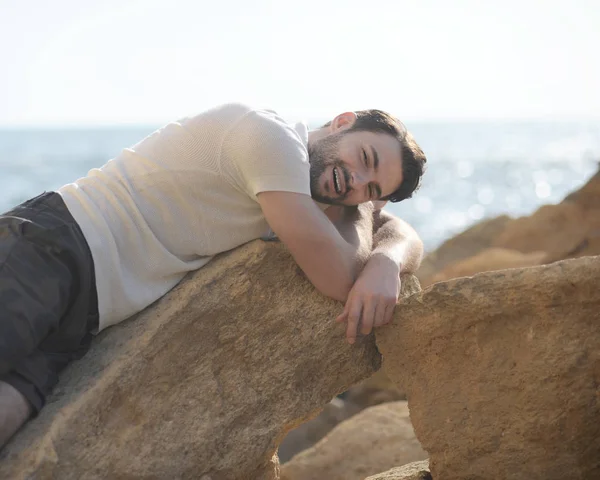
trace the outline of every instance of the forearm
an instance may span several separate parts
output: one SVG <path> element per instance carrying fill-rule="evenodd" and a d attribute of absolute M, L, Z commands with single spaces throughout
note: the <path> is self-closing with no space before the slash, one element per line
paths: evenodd
<path fill-rule="evenodd" d="M 368 260 L 384 257 L 398 265 L 400 273 L 412 273 L 416 271 L 420 264 L 423 253 L 423 247 L 422 242 L 412 227 L 398 218 L 383 212 L 375 212 L 374 219 L 373 248 Z"/>
<path fill-rule="evenodd" d="M 418 268 L 423 250 L 422 243 L 416 233 L 408 224 L 397 218 L 380 210 L 373 210 L 370 216 L 372 220 L 372 229 L 367 236 L 365 230 L 361 232 L 356 222 L 348 225 L 349 231 L 354 231 L 364 244 L 368 242 L 367 237 L 371 239 L 372 249 L 358 277 L 350 291 L 344 310 L 336 321 L 347 321 L 346 335 L 350 343 L 354 343 L 358 331 L 365 335 L 369 334 L 374 326 L 379 326 L 390 322 L 400 294 L 401 284 L 400 273 L 414 272 Z"/>
<path fill-rule="evenodd" d="M 335 222 L 337 228 L 344 240 L 348 243 L 355 253 L 355 261 L 358 274 L 369 257 L 373 249 L 373 242 L 374 222 L 373 209 L 370 204 L 357 207 L 347 207 L 341 210 L 341 218 Z"/>
<path fill-rule="evenodd" d="M 328 267 L 327 271 L 329 280 L 319 285 L 313 281 L 319 290 L 328 296 L 341 301 L 345 301 L 350 290 L 371 254 L 373 246 L 373 238 L 374 222 L 372 206 L 364 206 L 358 207 L 349 207 L 333 206 L 327 209 L 325 213 L 329 219 L 335 226 L 343 240 L 343 245 L 338 245 L 327 258 L 338 266 L 334 269 Z M 335 279 L 330 278 L 333 274 L 336 269 Z"/>
<path fill-rule="evenodd" d="M 356 265 L 358 274 L 370 258 L 379 259 L 383 256 L 398 265 L 401 273 L 407 273 L 416 271 L 422 258 L 423 252 L 423 245 L 418 235 L 409 224 L 386 212 L 376 209 L 369 203 L 356 208 L 347 207 L 336 211 L 330 208 L 327 214 L 345 240 L 356 251 Z"/>
<path fill-rule="evenodd" d="M 372 243 L 365 243 L 363 239 L 372 242 L 372 215 L 366 216 L 350 212 L 344 212 L 342 208 L 333 207 L 332 212 L 340 214 L 347 213 L 347 218 L 351 218 L 351 226 L 342 228 L 344 236 L 337 230 L 329 217 L 331 208 L 324 214 L 316 205 L 309 195 L 275 191 L 265 191 L 256 196 L 267 221 L 275 233 L 288 248 L 296 262 L 316 288 L 324 294 L 341 301 L 345 301 L 369 254 Z"/>

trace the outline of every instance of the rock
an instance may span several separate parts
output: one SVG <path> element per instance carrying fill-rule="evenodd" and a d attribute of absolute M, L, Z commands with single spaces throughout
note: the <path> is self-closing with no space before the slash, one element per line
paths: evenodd
<path fill-rule="evenodd" d="M 491 246 L 499 234 L 503 231 L 505 227 L 512 219 L 508 216 L 504 215 L 496 218 L 485 220 L 476 224 L 460 234 L 446 241 L 436 250 L 428 254 L 423 260 L 416 274 L 423 288 L 431 284 L 433 275 L 441 271 L 449 265 L 470 257 Z"/>
<path fill-rule="evenodd" d="M 399 401 L 368 408 L 340 424 L 312 448 L 297 455 L 281 467 L 282 480 L 363 480 L 366 476 L 406 463 L 427 458 L 428 456 L 414 436 L 406 401 Z"/>
<path fill-rule="evenodd" d="M 277 445 L 288 431 L 317 414 L 334 396 L 374 373 L 380 367 L 380 357 L 371 334 L 350 347 L 344 340 L 344 326 L 333 322 L 343 306 L 319 294 L 303 276 L 282 244 L 255 242 L 223 255 L 185 279 L 178 287 L 138 316 L 100 333 L 86 357 L 67 368 L 53 396 L 40 415 L 26 426 L 0 454 L 0 478 L 57 479 L 155 478 L 250 479 L 278 479 Z M 419 289 L 416 280 L 404 279 L 407 293 Z"/>
<path fill-rule="evenodd" d="M 585 213 L 578 205 L 570 202 L 564 202 L 557 205 L 544 205 L 530 216 L 516 219 L 508 223 L 505 229 L 496 239 L 493 246 L 515 250 L 525 253 L 537 251 L 544 251 L 548 253 L 549 257 L 565 259 L 584 240 L 588 227 Z"/>
<path fill-rule="evenodd" d="M 406 400 L 406 394 L 397 387 L 385 374 L 381 369 L 367 379 L 354 386 L 344 393 L 344 400 L 357 406 L 361 410 L 368 407 L 378 405 L 383 403 L 401 400 Z"/>
<path fill-rule="evenodd" d="M 323 410 L 318 416 L 294 429 L 287 435 L 279 447 L 278 452 L 280 463 L 285 463 L 295 455 L 311 447 L 331 431 L 337 425 L 368 407 L 378 405 L 382 403 L 406 399 L 406 395 L 394 385 L 380 369 L 367 379 L 352 387 L 339 398 L 334 398 Z"/>
<path fill-rule="evenodd" d="M 395 314 L 394 323 L 376 330 L 377 344 L 383 355 L 385 373 L 396 383 L 406 389 L 416 435 L 429 454 L 432 477 L 436 479 L 521 479 L 570 480 L 600 478 L 600 288 L 600 257 L 585 257 L 543 266 L 486 273 L 436 284 L 404 301 Z"/>
<path fill-rule="evenodd" d="M 436 282 L 486 271 L 537 265 L 565 259 L 586 256 L 600 255 L 600 170 L 583 187 L 569 195 L 559 205 L 545 205 L 529 216 L 513 219 L 503 216 L 481 222 L 442 244 L 437 250 L 427 255 L 416 274 L 424 287 Z"/>
<path fill-rule="evenodd" d="M 338 424 L 354 415 L 363 409 L 363 408 L 355 404 L 336 397 L 327 405 L 319 415 L 289 432 L 280 445 L 278 449 L 278 455 L 280 463 L 284 463 L 288 461 L 295 455 L 311 447 L 320 440 Z"/>
<path fill-rule="evenodd" d="M 567 196 L 560 204 L 543 206 L 531 216 L 521 218 L 509 223 L 504 231 L 499 235 L 494 244 L 501 247 L 515 249 L 525 253 L 540 250 L 547 252 L 549 262 L 570 258 L 596 255 L 600 254 L 600 170 L 580 189 Z"/>
<path fill-rule="evenodd" d="M 544 263 L 547 257 L 545 252 L 538 251 L 530 253 L 522 253 L 518 251 L 501 248 L 488 248 L 471 257 L 451 264 L 432 277 L 431 283 L 434 283 L 464 276 L 470 276 L 481 272 L 540 265 Z"/>
<path fill-rule="evenodd" d="M 397 467 L 382 473 L 371 476 L 363 480 L 433 480 L 429 471 L 429 463 L 427 459 L 423 461 L 415 462 L 399 467 Z"/>
<path fill-rule="evenodd" d="M 578 190 L 568 195 L 565 199 L 566 202 L 571 202 L 576 203 L 586 210 L 596 209 L 600 208 L 600 162 L 599 165 L 599 170 L 585 185 Z"/>

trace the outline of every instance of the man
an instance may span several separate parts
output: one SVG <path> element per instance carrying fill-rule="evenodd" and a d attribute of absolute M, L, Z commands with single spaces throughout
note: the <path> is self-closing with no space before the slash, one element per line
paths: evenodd
<path fill-rule="evenodd" d="M 390 319 L 399 294 L 401 272 L 412 272 L 419 264 L 423 246 L 410 226 L 373 206 L 410 197 L 422 175 L 426 157 L 399 121 L 379 110 L 343 113 L 321 128 L 309 133 L 302 123 L 293 128 L 272 112 L 230 103 L 167 125 L 74 183 L 28 201 L 0 217 L 0 446 L 33 414 L 39 412 L 64 366 L 87 351 L 92 334 L 129 317 L 170 291 L 188 272 L 204 266 L 213 256 L 252 240 L 275 234 L 283 241 L 307 277 L 323 294 L 347 303 L 337 321 L 347 322 L 346 337 L 353 344 L 359 327 L 363 335 Z"/>

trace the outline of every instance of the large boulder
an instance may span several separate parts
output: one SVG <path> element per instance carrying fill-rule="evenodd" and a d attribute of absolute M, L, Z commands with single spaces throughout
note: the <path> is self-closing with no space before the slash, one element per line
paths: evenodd
<path fill-rule="evenodd" d="M 281 467 L 282 480 L 362 480 L 367 476 L 400 465 L 419 460 L 427 459 L 428 455 L 422 448 L 415 437 L 410 419 L 406 401 L 397 401 L 368 408 L 337 426 L 323 439 L 311 448 L 297 455 Z"/>
<path fill-rule="evenodd" d="M 368 407 L 388 402 L 406 399 L 406 395 L 394 385 L 380 369 L 372 376 L 352 387 L 341 396 L 333 399 L 318 416 L 303 424 L 290 432 L 281 443 L 278 450 L 279 459 L 282 464 L 288 461 L 295 455 L 311 447 L 325 436 L 337 425 Z"/>
<path fill-rule="evenodd" d="M 358 406 L 361 410 L 368 407 L 378 405 L 382 403 L 402 400 L 406 400 L 406 394 L 398 388 L 398 386 L 392 382 L 382 370 L 379 370 L 369 378 L 352 387 L 344 395 L 344 400 L 354 405 Z"/>
<path fill-rule="evenodd" d="M 450 265 L 459 262 L 472 256 L 492 246 L 497 237 L 512 220 L 509 216 L 505 215 L 500 217 L 484 220 L 472 226 L 463 232 L 447 240 L 437 249 L 426 256 L 423 260 L 416 274 L 422 286 L 428 286 L 433 282 L 432 277 Z"/>
<path fill-rule="evenodd" d="M 100 333 L 86 357 L 67 368 L 59 385 L 41 414 L 26 426 L 2 452 L 0 458 L 0 478 L 57 479 L 155 478 L 202 479 L 278 479 L 277 445 L 288 431 L 317 414 L 334 396 L 374 373 L 381 364 L 373 336 L 363 337 L 352 347 L 344 341 L 344 327 L 333 322 L 343 306 L 319 294 L 300 272 L 283 245 L 256 241 L 222 256 L 185 279 L 177 288 L 137 317 Z M 418 284 L 409 278 L 404 281 L 409 292 L 418 289 Z"/>
<path fill-rule="evenodd" d="M 429 470 L 429 462 L 426 460 L 411 463 L 400 467 L 396 467 L 385 472 L 370 476 L 363 480 L 432 480 L 431 474 Z"/>
<path fill-rule="evenodd" d="M 429 454 L 432 477 L 436 479 L 521 479 L 570 480 L 600 478 L 600 257 L 584 257 L 543 266 L 486 273 L 436 284 L 404 301 L 395 314 L 395 322 L 376 331 L 377 343 L 384 359 L 384 369 L 388 376 L 406 390 L 416 436 Z"/>
<path fill-rule="evenodd" d="M 426 256 L 417 272 L 417 276 L 424 287 L 436 282 L 487 271 L 546 264 L 565 259 L 586 256 L 600 255 L 600 170 L 583 187 L 567 196 L 561 203 L 554 205 L 544 205 L 531 215 L 515 219 L 505 216 L 485 220 L 443 243 L 439 248 Z"/>
<path fill-rule="evenodd" d="M 360 406 L 338 397 L 336 397 L 324 407 L 319 415 L 289 432 L 279 446 L 277 452 L 281 465 L 288 461 L 295 455 L 303 451 L 308 449 L 324 437 L 337 425 L 343 421 L 351 417 L 362 410 Z"/>
<path fill-rule="evenodd" d="M 559 258 L 563 259 L 569 257 L 583 241 L 588 231 L 590 224 L 585 211 L 576 203 L 569 201 L 565 201 L 557 205 L 545 205 L 541 207 L 529 217 L 522 217 L 509 222 L 506 227 L 494 241 L 494 246 L 516 250 L 525 253 L 537 251 L 546 251 L 551 258 Z"/>
<path fill-rule="evenodd" d="M 503 248 L 487 248 L 468 258 L 447 265 L 442 271 L 435 274 L 431 279 L 431 283 L 435 283 L 463 276 L 470 276 L 481 272 L 497 270 L 501 270 L 509 268 L 519 268 L 540 265 L 545 263 L 547 258 L 546 252 L 540 251 L 536 251 L 529 253 L 523 253 L 516 250 L 512 250 Z"/>
<path fill-rule="evenodd" d="M 548 262 L 564 259 L 596 255 L 600 255 L 600 169 L 583 187 L 567 196 L 562 202 L 556 205 L 547 205 L 542 207 L 530 216 L 521 218 L 509 223 L 506 228 L 494 242 L 494 246 L 515 249 L 525 253 L 542 250 L 548 253 Z"/>

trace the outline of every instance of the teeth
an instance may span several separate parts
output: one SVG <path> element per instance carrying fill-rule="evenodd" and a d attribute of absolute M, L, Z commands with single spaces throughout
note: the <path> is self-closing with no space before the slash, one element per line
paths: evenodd
<path fill-rule="evenodd" d="M 334 179 L 336 190 L 336 191 L 339 195 L 341 192 L 341 187 L 339 181 L 338 173 L 336 168 L 334 168 L 333 171 Z"/>

